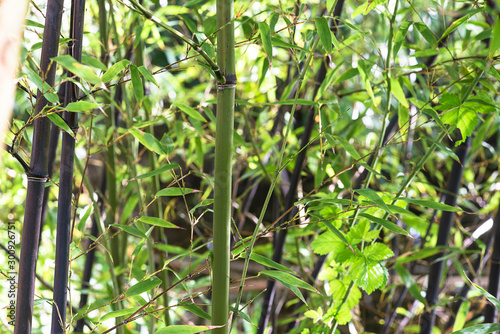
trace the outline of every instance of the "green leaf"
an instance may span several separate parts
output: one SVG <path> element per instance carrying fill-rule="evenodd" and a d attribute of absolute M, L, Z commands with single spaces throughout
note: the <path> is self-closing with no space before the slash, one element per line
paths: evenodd
<path fill-rule="evenodd" d="M 441 128 L 442 130 L 446 131 L 446 126 L 445 126 L 437 112 L 434 109 L 430 108 L 427 108 L 423 109 L 423 112 L 431 116 Z"/>
<path fill-rule="evenodd" d="M 353 278 L 357 280 L 358 286 L 370 294 L 375 290 L 382 287 L 386 284 L 388 277 L 388 272 L 386 268 L 377 261 L 364 257 L 360 257 L 353 262 L 351 266 L 351 274 Z"/>
<path fill-rule="evenodd" d="M 143 133 L 139 130 L 135 128 L 131 128 L 127 131 L 130 133 L 143 145 L 148 149 L 153 152 L 157 153 L 159 155 L 168 155 L 168 152 L 165 151 L 163 146 L 160 141 L 159 141 L 151 134 L 147 133 Z"/>
<path fill-rule="evenodd" d="M 82 232 L 84 230 L 85 224 L 93 210 L 93 203 L 89 204 L 91 205 L 88 205 L 86 210 L 84 214 L 80 219 L 77 226 L 77 230 L 81 231 Z"/>
<path fill-rule="evenodd" d="M 492 36 L 490 44 L 490 48 L 489 52 L 491 57 L 493 57 L 500 47 L 500 20 L 497 19 L 495 22 L 492 33 Z"/>
<path fill-rule="evenodd" d="M 101 80 L 89 67 L 82 64 L 77 61 L 72 57 L 68 55 L 62 55 L 50 59 L 53 61 L 56 61 L 62 66 L 75 75 L 95 85 L 103 84 Z"/>
<path fill-rule="evenodd" d="M 252 253 L 250 257 L 251 260 L 256 262 L 264 266 L 290 273 L 294 274 L 295 272 L 285 266 L 278 263 L 267 257 L 265 257 L 259 254 L 253 253 Z"/>
<path fill-rule="evenodd" d="M 161 227 L 166 228 L 179 228 L 179 227 L 172 223 L 162 219 L 155 217 L 148 217 L 142 216 L 144 217 L 139 218 L 140 221 L 147 224 Z"/>
<path fill-rule="evenodd" d="M 61 115 L 53 113 L 51 114 L 47 114 L 47 118 L 48 118 L 56 125 L 63 130 L 69 134 L 74 137 L 76 135 L 75 134 L 68 125 L 60 116 Z"/>
<path fill-rule="evenodd" d="M 184 104 L 180 103 L 174 103 L 171 105 L 177 107 L 180 109 L 185 113 L 191 117 L 200 121 L 205 122 L 206 122 L 206 119 L 195 109 Z"/>
<path fill-rule="evenodd" d="M 144 90 L 141 78 L 139 72 L 139 71 L 136 65 L 130 65 L 130 68 L 131 80 L 133 88 L 134 94 L 136 98 L 139 105 L 139 107 L 142 103 L 143 98 L 144 100 Z"/>
<path fill-rule="evenodd" d="M 392 212 L 381 197 L 374 191 L 370 189 L 355 189 L 354 191 L 358 193 L 360 195 L 368 199 L 377 205 L 382 209 L 390 214 L 394 216 Z"/>
<path fill-rule="evenodd" d="M 135 284 L 131 287 L 125 291 L 125 296 L 128 297 L 138 295 L 144 292 L 149 291 L 155 288 L 161 284 L 162 280 L 158 278 L 159 277 L 153 275 L 149 278 Z"/>
<path fill-rule="evenodd" d="M 330 221 L 325 221 L 323 222 L 330 232 L 331 232 L 342 242 L 354 252 L 349 244 L 349 243 L 343 234 L 343 233 L 338 230 Z"/>
<path fill-rule="evenodd" d="M 159 86 L 154 77 L 145 67 L 141 65 L 138 68 L 140 72 L 143 76 L 146 79 L 151 82 L 156 86 L 159 88 Z"/>
<path fill-rule="evenodd" d="M 160 329 L 153 333 L 156 334 L 193 334 L 198 333 L 212 329 L 224 327 L 222 326 L 200 326 L 180 325 L 170 325 L 172 326 L 167 326 Z"/>
<path fill-rule="evenodd" d="M 453 331 L 462 330 L 467 320 L 467 315 L 469 311 L 471 302 L 469 300 L 465 300 L 460 306 L 460 307 L 457 313 L 455 321 L 453 327 Z"/>
<path fill-rule="evenodd" d="M 438 48 L 438 44 L 436 38 L 430 29 L 422 22 L 415 22 L 413 24 L 424 38 L 432 47 L 437 49 Z"/>
<path fill-rule="evenodd" d="M 445 38 L 452 32 L 465 22 L 472 16 L 484 10 L 480 9 L 477 9 L 470 12 L 466 15 L 460 18 L 453 22 L 452 23 L 445 31 L 439 40 L 443 40 Z"/>
<path fill-rule="evenodd" d="M 480 286 L 469 280 L 470 282 L 476 289 L 478 289 L 483 296 L 487 298 L 494 307 L 499 311 L 500 311 L 500 302 L 497 298 L 492 295 L 487 291 Z"/>
<path fill-rule="evenodd" d="M 315 23 L 317 31 L 321 41 L 325 49 L 328 53 L 332 53 L 332 41 L 331 34 L 332 36 L 327 20 L 323 17 L 318 17 L 316 18 L 315 19 Z"/>
<path fill-rule="evenodd" d="M 125 317 L 130 315 L 136 312 L 140 307 L 133 307 L 135 308 L 131 308 L 114 311 L 108 313 L 104 315 L 100 318 L 100 322 L 103 322 L 109 319 L 115 318 L 118 317 Z"/>
<path fill-rule="evenodd" d="M 194 191 L 193 189 L 189 188 L 185 188 L 169 187 L 171 188 L 166 188 L 161 190 L 158 192 L 157 192 L 155 196 L 180 196 L 188 194 Z"/>
<path fill-rule="evenodd" d="M 132 235 L 142 238 L 147 238 L 147 236 L 142 232 L 136 228 L 132 226 L 126 225 L 114 224 L 110 224 L 110 225 L 118 228 Z"/>
<path fill-rule="evenodd" d="M 410 235 L 407 231 L 395 224 L 387 220 L 370 215 L 366 213 L 360 213 L 359 215 L 365 218 L 388 229 L 389 230 L 402 235 L 410 236 Z"/>
<path fill-rule="evenodd" d="M 357 160 L 361 159 L 361 157 L 357 151 L 348 141 L 343 138 L 339 136 L 334 136 L 335 140 L 339 142 L 344 148 L 353 158 Z M 329 136 L 327 133 L 327 137 Z"/>
<path fill-rule="evenodd" d="M 458 331 L 455 331 L 451 334 L 486 334 L 495 332 L 500 330 L 500 324 L 482 324 L 466 328 Z"/>
<path fill-rule="evenodd" d="M 98 105 L 92 102 L 86 101 L 78 101 L 76 102 L 72 102 L 68 104 L 67 105 L 64 109 L 71 112 L 87 111 L 98 107 Z"/>
<path fill-rule="evenodd" d="M 179 168 L 179 165 L 175 163 L 171 164 L 166 164 L 159 168 L 150 172 L 137 176 L 136 179 L 141 179 L 150 177 L 156 175 L 161 174 L 167 171 L 172 169 Z"/>
<path fill-rule="evenodd" d="M 336 84 L 350 79 L 358 75 L 359 74 L 359 70 L 356 68 L 349 68 L 346 72 L 342 73 L 338 78 L 337 77 L 333 83 L 334 84 Z"/>
<path fill-rule="evenodd" d="M 339 253 L 347 249 L 346 244 L 339 240 L 339 239 L 332 231 L 328 231 L 316 237 L 311 244 L 313 251 L 317 254 L 321 255 L 325 255 L 331 252 Z"/>
<path fill-rule="evenodd" d="M 358 70 L 362 80 L 365 86 L 366 91 L 372 100 L 375 106 L 376 105 L 377 105 L 373 90 L 372 91 L 371 83 L 369 79 L 367 70 L 365 66 L 365 62 L 361 60 L 358 63 Z"/>
<path fill-rule="evenodd" d="M 410 21 L 404 21 L 399 28 L 396 35 L 394 39 L 393 54 L 394 59 L 396 59 L 397 55 L 398 52 L 401 46 L 405 39 L 407 32 L 409 28 L 412 24 L 414 22 Z"/>
<path fill-rule="evenodd" d="M 408 131 L 410 123 L 410 114 L 409 109 L 401 105 L 400 105 L 398 109 L 398 120 L 399 130 L 405 141 L 408 135 Z"/>
<path fill-rule="evenodd" d="M 404 268 L 401 264 L 397 264 L 396 263 L 395 268 L 397 272 L 401 278 L 409 292 L 411 293 L 413 297 L 420 301 L 423 305 L 427 305 L 427 303 L 426 299 L 422 296 L 421 291 L 416 284 L 411 275 L 409 271 Z"/>
<path fill-rule="evenodd" d="M 282 283 L 284 283 L 298 287 L 307 290 L 314 292 L 318 291 L 317 290 L 309 284 L 298 278 L 286 272 L 279 271 L 273 270 L 265 270 L 260 272 L 260 273 L 270 277 Z"/>
<path fill-rule="evenodd" d="M 107 68 L 102 62 L 95 58 L 87 55 L 82 55 L 82 57 L 81 62 L 86 65 L 105 71 L 107 70 Z"/>
<path fill-rule="evenodd" d="M 101 78 L 104 83 L 106 83 L 112 79 L 120 72 L 126 68 L 130 63 L 130 61 L 126 59 L 124 59 L 116 63 L 107 70 Z"/>
<path fill-rule="evenodd" d="M 275 47 L 279 47 L 287 49 L 295 49 L 300 50 L 309 54 L 311 54 L 313 53 L 309 50 L 299 46 L 292 44 L 289 43 L 278 37 L 271 37 L 272 46 Z"/>
<path fill-rule="evenodd" d="M 378 261 L 386 260 L 387 259 L 394 256 L 393 252 L 389 247 L 384 244 L 378 242 L 364 248 L 363 253 L 364 256 L 371 259 Z"/>
<path fill-rule="evenodd" d="M 272 51 L 272 46 L 270 29 L 267 23 L 266 22 L 263 22 L 259 23 L 259 29 L 262 43 L 269 62 L 269 66 L 272 67 L 272 60 L 273 56 Z"/>
<path fill-rule="evenodd" d="M 399 102 L 406 108 L 409 108 L 409 104 L 406 98 L 403 90 L 398 80 L 394 78 L 390 77 L 391 86 L 391 90 L 394 95 Z"/>
<path fill-rule="evenodd" d="M 442 122 L 458 128 L 461 132 L 462 140 L 456 142 L 456 145 L 458 145 L 463 142 L 464 142 L 467 137 L 471 136 L 475 128 L 479 121 L 479 119 L 475 111 L 468 108 L 461 108 L 455 108 L 450 110 L 441 117 Z"/>
<path fill-rule="evenodd" d="M 404 197 L 400 197 L 396 200 L 401 200 L 408 203 L 421 206 L 425 208 L 428 208 L 436 210 L 455 212 L 459 212 L 462 211 L 461 209 L 441 203 L 433 201 L 425 200 L 413 199 Z"/>
<path fill-rule="evenodd" d="M 206 320 L 211 321 L 211 316 L 198 306 L 196 304 L 190 303 L 180 303 L 179 306 L 184 309 L 192 313 L 197 316 Z"/>

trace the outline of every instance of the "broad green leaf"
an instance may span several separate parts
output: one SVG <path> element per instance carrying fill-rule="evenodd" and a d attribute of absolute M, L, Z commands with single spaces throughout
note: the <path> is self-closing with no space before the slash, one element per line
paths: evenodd
<path fill-rule="evenodd" d="M 500 324 L 483 324 L 477 325 L 463 329 L 458 331 L 455 331 L 451 334 L 484 334 L 493 333 L 500 330 Z"/>
<path fill-rule="evenodd" d="M 99 107 L 95 103 L 87 101 L 79 101 L 75 102 L 72 102 L 68 104 L 67 105 L 64 109 L 68 111 L 74 112 L 85 111 L 93 109 Z"/>
<path fill-rule="evenodd" d="M 265 22 L 260 22 L 259 25 L 259 29 L 262 43 L 269 62 L 269 66 L 272 67 L 272 60 L 273 56 L 272 51 L 272 46 L 270 29 L 267 23 Z"/>
<path fill-rule="evenodd" d="M 295 272 L 285 266 L 278 263 L 267 257 L 260 255 L 261 254 L 252 253 L 250 257 L 251 260 L 256 262 L 264 266 L 290 273 L 294 274 Z"/>
<path fill-rule="evenodd" d="M 326 51 L 331 54 L 332 52 L 332 42 L 331 33 L 327 20 L 323 17 L 316 17 L 315 20 L 316 29 L 322 43 Z"/>
<path fill-rule="evenodd" d="M 312 250 L 313 248 L 314 253 L 321 255 L 325 255 L 331 252 L 339 253 L 347 248 L 346 244 L 339 240 L 337 236 L 330 231 L 328 231 L 316 237 L 311 244 Z"/>
<path fill-rule="evenodd" d="M 176 325 L 171 325 L 162 328 L 153 333 L 156 334 L 193 334 L 198 333 L 212 329 L 224 327 L 222 326 L 204 326 Z"/>
<path fill-rule="evenodd" d="M 78 229 L 81 233 L 84 230 L 85 226 L 85 224 L 88 218 L 93 211 L 93 203 L 92 203 L 86 207 L 88 208 L 86 209 L 84 214 L 80 219 L 77 226 L 77 231 Z"/>
<path fill-rule="evenodd" d="M 143 76 L 146 79 L 151 82 L 156 86 L 159 88 L 159 86 L 154 77 L 145 67 L 141 65 L 138 68 L 140 72 Z"/>
<path fill-rule="evenodd" d="M 120 72 L 124 70 L 130 63 L 130 61 L 126 59 L 124 59 L 116 63 L 107 70 L 102 77 L 102 82 L 106 83 L 112 79 Z"/>
<path fill-rule="evenodd" d="M 149 278 L 139 282 L 135 284 L 131 287 L 125 291 L 125 296 L 128 297 L 134 296 L 153 289 L 160 285 L 163 281 L 157 277 L 153 275 Z"/>
<path fill-rule="evenodd" d="M 351 16 L 352 19 L 356 18 L 359 15 L 365 12 L 365 10 L 368 8 L 369 2 L 368 0 L 361 5 L 356 8 L 353 12 Z"/>
<path fill-rule="evenodd" d="M 368 5 L 365 10 L 363 14 L 364 15 L 366 15 L 377 6 L 383 4 L 387 2 L 389 0 L 372 0 L 367 2 L 368 4 Z"/>
<path fill-rule="evenodd" d="M 438 48 L 438 44 L 436 38 L 430 29 L 422 22 L 414 22 L 413 24 L 428 43 L 434 48 Z"/>
<path fill-rule="evenodd" d="M 359 70 L 356 68 L 349 68 L 346 72 L 342 73 L 338 78 L 337 77 L 333 83 L 334 84 L 336 84 L 350 79 L 358 75 L 359 74 Z"/>
<path fill-rule="evenodd" d="M 145 234 L 135 227 L 127 225 L 114 224 L 110 224 L 110 225 L 118 228 L 132 235 L 142 238 L 147 238 L 147 236 Z"/>
<path fill-rule="evenodd" d="M 32 20 L 26 19 L 25 21 L 25 25 L 27 26 L 31 26 L 44 29 L 44 25 L 38 22 Z"/>
<path fill-rule="evenodd" d="M 145 224 L 153 225 L 165 228 L 179 228 L 179 227 L 172 223 L 167 221 L 160 218 L 154 217 L 148 217 L 144 216 L 138 219 Z"/>
<path fill-rule="evenodd" d="M 139 107 L 142 103 L 143 98 L 144 100 L 144 90 L 142 81 L 140 76 L 139 71 L 136 65 L 130 65 L 131 83 L 132 81 L 133 91 L 139 105 Z"/>
<path fill-rule="evenodd" d="M 410 236 L 408 232 L 402 228 L 395 224 L 387 220 L 380 218 L 364 213 L 360 213 L 359 215 L 365 218 L 388 229 L 389 230 L 402 235 Z"/>
<path fill-rule="evenodd" d="M 103 84 L 101 80 L 89 67 L 82 64 L 77 61 L 72 57 L 68 55 L 61 55 L 50 59 L 53 61 L 56 61 L 62 66 L 75 75 L 95 85 Z"/>
<path fill-rule="evenodd" d="M 443 123 L 448 124 L 459 129 L 461 133 L 462 140 L 456 142 L 456 145 L 458 145 L 463 142 L 464 142 L 467 137 L 471 136 L 475 128 L 479 121 L 477 114 L 472 110 L 468 108 L 461 108 L 463 107 L 450 110 L 441 117 Z"/>
<path fill-rule="evenodd" d="M 495 22 L 492 33 L 492 37 L 490 43 L 490 48 L 489 52 L 491 57 L 493 57 L 500 47 L 500 20 L 497 19 Z"/>
<path fill-rule="evenodd" d="M 411 293 L 413 297 L 420 301 L 422 304 L 426 305 L 427 303 L 426 299 L 422 296 L 421 291 L 416 284 L 411 275 L 409 271 L 400 264 L 395 264 L 395 268 L 397 272 L 401 278 L 409 292 Z"/>
<path fill-rule="evenodd" d="M 389 247 L 382 243 L 378 242 L 375 243 L 367 246 L 366 246 L 363 251 L 363 255 L 368 258 L 378 261 L 386 260 L 387 259 L 394 256 L 393 252 Z"/>
<path fill-rule="evenodd" d="M 184 104 L 180 103 L 174 103 L 171 105 L 177 107 L 180 109 L 185 113 L 193 118 L 203 122 L 206 122 L 206 119 L 195 109 Z"/>
<path fill-rule="evenodd" d="M 463 301 L 457 313 L 453 327 L 453 331 L 455 331 L 463 329 L 465 324 L 467 320 L 467 315 L 469 311 L 471 302 L 469 301 L 471 300 L 467 300 Z"/>
<path fill-rule="evenodd" d="M 354 252 L 354 251 L 345 237 L 342 232 L 339 231 L 332 223 L 328 221 L 325 221 L 323 222 L 330 232 L 331 232 L 338 237 L 341 242 L 342 242 Z"/>
<path fill-rule="evenodd" d="M 179 304 L 180 307 L 192 313 L 197 316 L 206 320 L 211 321 L 211 316 L 202 309 L 197 305 L 192 303 L 188 303 L 184 302 Z"/>
<path fill-rule="evenodd" d="M 84 55 L 82 55 L 82 57 L 81 62 L 86 65 L 105 71 L 107 70 L 107 68 L 102 62 L 95 58 L 90 56 Z"/>
<path fill-rule="evenodd" d="M 381 197 L 374 191 L 370 189 L 357 189 L 353 190 L 356 192 L 360 195 L 368 199 L 376 204 L 382 209 L 392 215 L 394 215 L 392 212 Z"/>
<path fill-rule="evenodd" d="M 394 59 L 396 59 L 397 55 L 398 52 L 401 46 L 405 39 L 407 32 L 409 28 L 413 22 L 411 21 L 404 21 L 399 28 L 396 35 L 394 39 L 393 54 Z"/>
<path fill-rule="evenodd" d="M 56 125 L 63 130 L 69 134 L 74 137 L 76 135 L 75 134 L 64 120 L 57 114 L 51 113 L 53 114 L 47 114 L 47 118 L 48 118 Z"/>
<path fill-rule="evenodd" d="M 400 197 L 396 199 L 399 200 L 416 205 L 426 208 L 437 210 L 454 212 L 458 212 L 462 211 L 461 209 L 441 203 L 433 201 L 425 200 L 413 199 L 404 197 Z"/>
<path fill-rule="evenodd" d="M 150 172 L 143 174 L 140 175 L 135 178 L 140 179 L 141 179 L 150 177 L 156 175 L 161 174 L 169 170 L 174 169 L 179 167 L 179 165 L 175 163 L 171 164 L 166 164 L 159 168 Z"/>
<path fill-rule="evenodd" d="M 384 287 L 387 281 L 388 277 L 388 272 L 386 268 L 377 261 L 364 257 L 360 257 L 353 262 L 351 266 L 351 274 L 353 278 L 357 280 L 358 286 L 370 294 L 376 289 Z"/>
<path fill-rule="evenodd" d="M 115 318 L 118 317 L 125 317 L 130 315 L 136 312 L 140 307 L 133 307 L 135 308 L 131 308 L 114 311 L 108 313 L 104 315 L 100 318 L 100 322 L 103 322 L 109 319 Z"/>
<path fill-rule="evenodd" d="M 399 102 L 406 108 L 409 108 L 409 104 L 406 98 L 403 90 L 398 80 L 394 78 L 390 77 L 391 86 L 391 90 L 394 95 Z"/>
<path fill-rule="evenodd" d="M 158 192 L 157 192 L 155 196 L 180 196 L 188 194 L 194 191 L 193 189 L 189 188 L 184 188 L 170 187 L 172 188 L 167 188 L 163 189 Z"/>

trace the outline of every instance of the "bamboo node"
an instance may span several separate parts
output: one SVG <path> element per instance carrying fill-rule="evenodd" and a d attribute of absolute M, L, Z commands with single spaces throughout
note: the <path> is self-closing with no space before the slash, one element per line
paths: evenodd
<path fill-rule="evenodd" d="M 48 176 L 42 176 L 30 174 L 31 175 L 27 175 L 28 180 L 29 182 L 46 183 L 48 180 Z"/>
<path fill-rule="evenodd" d="M 236 84 L 217 84 L 217 90 L 236 89 L 234 88 L 236 88 Z"/>

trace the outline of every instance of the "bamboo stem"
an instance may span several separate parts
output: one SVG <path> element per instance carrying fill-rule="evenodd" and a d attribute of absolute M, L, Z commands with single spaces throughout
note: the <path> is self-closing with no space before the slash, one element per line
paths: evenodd
<path fill-rule="evenodd" d="M 236 81 L 235 66 L 234 26 L 233 19 L 234 5 L 232 0 L 217 0 L 216 4 L 217 12 L 217 26 L 219 30 L 217 36 L 218 64 L 224 79 L 224 84 L 219 80 L 217 87 L 216 141 L 215 154 L 213 238 L 213 252 L 212 275 L 213 283 L 212 306 L 212 326 L 224 326 L 211 331 L 215 334 L 225 334 L 229 332 L 228 320 L 229 314 L 229 286 L 230 264 L 230 235 L 231 213 L 232 162 L 234 120 L 234 111 Z"/>

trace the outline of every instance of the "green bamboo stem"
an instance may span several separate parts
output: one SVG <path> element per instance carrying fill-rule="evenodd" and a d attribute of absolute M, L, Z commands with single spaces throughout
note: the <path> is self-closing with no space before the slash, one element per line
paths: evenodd
<path fill-rule="evenodd" d="M 231 215 L 232 162 L 234 120 L 235 90 L 236 86 L 235 61 L 234 24 L 233 18 L 234 6 L 233 0 L 217 0 L 216 4 L 217 14 L 217 25 L 218 29 L 217 40 L 218 63 L 223 76 L 223 80 L 218 80 L 217 93 L 216 134 L 215 153 L 214 198 L 213 241 L 212 286 L 213 290 L 212 297 L 212 326 L 224 326 L 211 331 L 215 334 L 227 334 L 229 330 L 228 322 L 229 314 L 229 286 L 230 264 L 230 237 Z"/>

